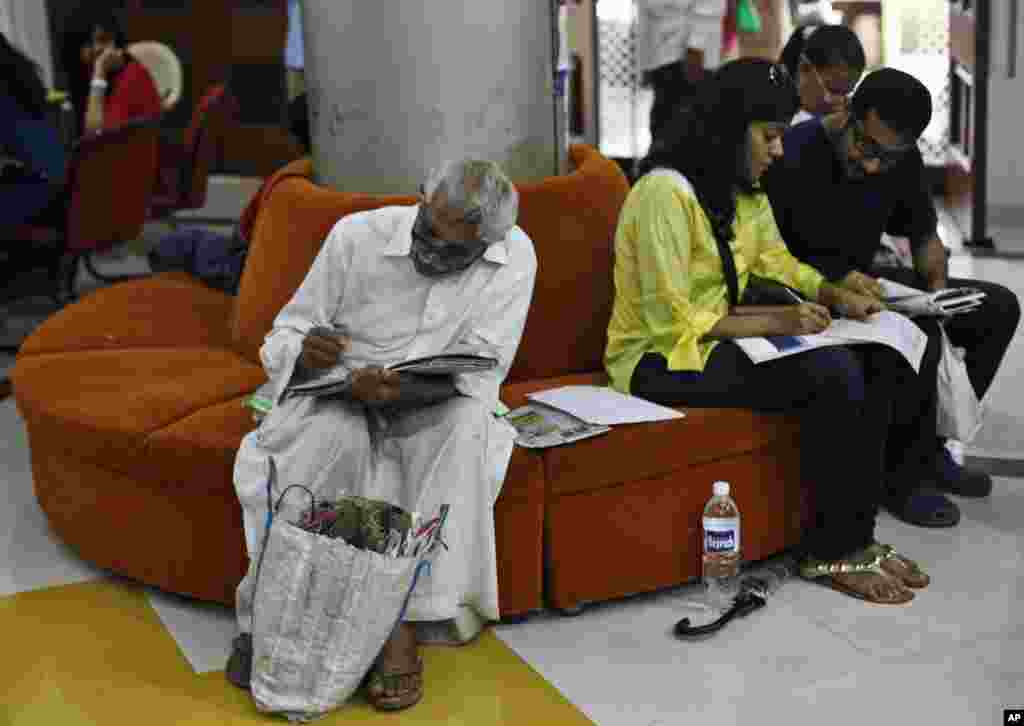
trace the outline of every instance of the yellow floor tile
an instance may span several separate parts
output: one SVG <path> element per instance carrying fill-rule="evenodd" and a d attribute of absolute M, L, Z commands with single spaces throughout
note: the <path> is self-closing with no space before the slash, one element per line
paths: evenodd
<path fill-rule="evenodd" d="M 193 672 L 145 598 L 142 589 L 130 583 L 114 580 L 47 589 L 0 598 L 0 630 L 5 636 L 4 658 L 0 659 L 0 683 L 5 694 L 0 700 L 1 726 L 170 725 L 281 723 L 285 721 L 257 712 L 248 694 L 229 685 L 220 671 L 199 676 Z M 592 723 L 488 630 L 473 644 L 459 648 L 433 647 L 423 649 L 426 689 L 424 700 L 400 716 L 402 725 L 420 723 L 483 726 L 507 724 L 588 724 Z M 378 714 L 360 697 L 317 723 L 332 724 L 396 721 L 395 714 Z"/>

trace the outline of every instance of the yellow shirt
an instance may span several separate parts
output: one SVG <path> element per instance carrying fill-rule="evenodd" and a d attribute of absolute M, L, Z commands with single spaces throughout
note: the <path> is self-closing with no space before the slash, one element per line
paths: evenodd
<path fill-rule="evenodd" d="M 728 312 L 728 289 L 711 225 L 692 188 L 682 177 L 657 170 L 642 177 L 631 190 L 622 209 L 616 233 L 614 274 L 615 294 L 604 361 L 614 389 L 628 394 L 631 377 L 640 358 L 649 351 L 665 355 L 669 370 L 702 370 L 717 342 L 704 337 Z M 741 296 L 751 273 L 787 284 L 815 301 L 824 276 L 791 255 L 781 238 L 766 194 L 739 194 L 733 227 L 734 237 L 730 244 L 735 260 Z"/>

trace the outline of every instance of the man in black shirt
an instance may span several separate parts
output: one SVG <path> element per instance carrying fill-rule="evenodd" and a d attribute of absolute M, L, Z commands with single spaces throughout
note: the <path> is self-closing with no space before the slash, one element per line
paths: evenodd
<path fill-rule="evenodd" d="M 784 138 L 784 156 L 763 178 L 784 241 L 797 257 L 821 271 L 830 281 L 879 298 L 882 294 L 876 276 L 926 290 L 970 285 L 986 292 L 983 304 L 974 311 L 954 316 L 944 323 L 953 346 L 965 348 L 968 375 L 979 400 L 988 390 L 1017 327 L 1021 311 L 1016 296 L 1005 287 L 982 281 L 947 278 L 947 252 L 937 233 L 937 217 L 916 141 L 931 119 L 931 96 L 917 78 L 887 67 L 869 74 L 855 91 L 849 110 L 790 127 Z M 965 496 L 988 496 L 992 480 L 985 474 L 968 471 L 954 463 L 938 437 L 933 477 L 908 493 L 894 494 L 888 508 L 898 517 L 923 526 L 950 526 L 958 520 L 957 506 L 935 489 Z M 913 268 L 873 267 L 883 232 L 909 238 L 913 255 Z M 935 319 L 917 321 L 931 337 L 939 334 Z M 934 386 L 933 372 L 921 369 L 922 382 Z"/>

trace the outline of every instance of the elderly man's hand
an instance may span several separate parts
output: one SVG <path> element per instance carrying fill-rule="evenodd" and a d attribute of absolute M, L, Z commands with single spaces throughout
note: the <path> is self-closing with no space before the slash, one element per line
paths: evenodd
<path fill-rule="evenodd" d="M 884 292 L 881 284 L 878 280 L 856 270 L 853 270 L 846 275 L 841 282 L 840 286 L 852 292 L 879 300 L 883 298 Z"/>
<path fill-rule="evenodd" d="M 375 366 L 369 366 L 352 372 L 350 380 L 352 397 L 370 406 L 381 406 L 393 403 L 399 399 L 401 386 L 401 373 Z"/>
<path fill-rule="evenodd" d="M 302 344 L 302 351 L 299 358 L 299 364 L 309 370 L 319 370 L 329 368 L 337 364 L 343 353 L 349 348 L 350 338 L 324 327 L 314 327 L 304 338 Z"/>

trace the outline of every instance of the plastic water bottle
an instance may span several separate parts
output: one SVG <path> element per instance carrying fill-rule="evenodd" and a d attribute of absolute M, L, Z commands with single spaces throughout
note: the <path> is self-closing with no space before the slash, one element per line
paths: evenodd
<path fill-rule="evenodd" d="M 710 606 L 723 612 L 727 610 L 738 593 L 739 585 L 740 545 L 740 515 L 735 502 L 729 495 L 731 486 L 726 481 L 716 481 L 713 486 L 713 495 L 704 508 L 703 517 L 703 548 L 702 575 L 707 601 Z"/>

